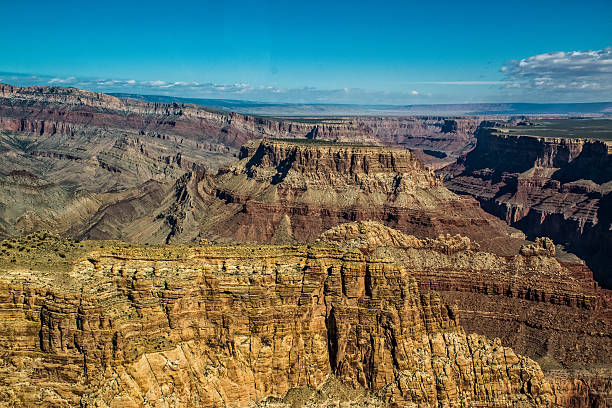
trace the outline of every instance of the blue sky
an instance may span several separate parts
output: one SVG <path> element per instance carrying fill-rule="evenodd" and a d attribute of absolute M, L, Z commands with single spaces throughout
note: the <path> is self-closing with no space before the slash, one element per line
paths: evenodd
<path fill-rule="evenodd" d="M 423 2 L 393 1 L 365 2 L 351 1 L 245 1 L 223 2 L 158 1 L 136 2 L 114 0 L 101 2 L 71 1 L 4 2 L 0 7 L 3 16 L 0 31 L 4 49 L 0 58 L 0 80 L 11 83 L 69 85 L 110 92 L 133 92 L 289 102 L 410 103 L 446 103 L 512 101 L 593 101 L 612 100 L 612 26 L 612 1 L 427 1 Z"/>

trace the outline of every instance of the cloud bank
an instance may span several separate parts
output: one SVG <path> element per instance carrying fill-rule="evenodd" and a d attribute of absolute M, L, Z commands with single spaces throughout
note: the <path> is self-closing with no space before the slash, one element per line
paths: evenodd
<path fill-rule="evenodd" d="M 537 96 L 542 99 L 553 99 L 593 101 L 597 100 L 608 101 L 612 99 L 612 46 L 601 50 L 563 52 L 563 51 L 545 53 L 518 60 L 509 61 L 502 66 L 501 71 L 505 76 L 505 88 L 520 90 L 526 95 Z"/>

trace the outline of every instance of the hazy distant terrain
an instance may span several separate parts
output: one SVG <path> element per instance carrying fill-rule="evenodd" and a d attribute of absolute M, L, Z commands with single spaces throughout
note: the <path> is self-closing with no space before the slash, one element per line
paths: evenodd
<path fill-rule="evenodd" d="M 225 99 L 212 99 L 186 98 L 157 95 L 146 95 L 110 93 L 120 98 L 132 98 L 149 102 L 168 103 L 174 102 L 183 103 L 190 103 L 215 109 L 248 114 L 271 116 L 360 116 L 365 115 L 376 116 L 443 115 L 514 115 L 535 114 L 566 115 L 579 114 L 612 115 L 612 102 L 580 103 L 493 103 L 459 104 L 403 105 L 365 105 L 355 104 L 271 103 Z"/>

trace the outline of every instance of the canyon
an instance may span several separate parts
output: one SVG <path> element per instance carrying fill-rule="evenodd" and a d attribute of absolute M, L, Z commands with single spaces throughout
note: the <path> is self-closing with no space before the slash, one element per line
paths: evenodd
<path fill-rule="evenodd" d="M 551 385 L 535 362 L 484 336 L 464 333 L 455 313 L 435 292 L 421 293 L 413 276 L 404 266 L 354 250 L 324 246 L 215 245 L 175 246 L 139 246 L 114 242 L 66 240 L 46 232 L 2 242 L 0 265 L 0 312 L 4 323 L 0 332 L 2 354 L 0 398 L 17 406 L 245 406 L 252 402 L 269 406 L 295 406 L 295 397 L 305 404 L 324 387 L 343 390 L 334 380 L 355 391 L 347 396 L 370 406 L 553 406 L 555 399 Z"/>
<path fill-rule="evenodd" d="M 445 169 L 446 185 L 451 191 L 475 197 L 487 211 L 504 219 L 511 225 L 520 229 L 532 238 L 537 235 L 546 235 L 587 261 L 588 266 L 594 271 L 597 281 L 609 288 L 612 284 L 612 271 L 609 264 L 609 255 L 612 248 L 612 121 L 608 119 L 550 120 L 515 126 L 497 122 L 483 123 L 476 134 L 478 141 L 476 148 L 462 158 L 455 164 Z"/>
<path fill-rule="evenodd" d="M 148 103 L 68 88 L 21 88 L 2 85 L 0 89 L 0 124 L 3 128 L 3 154 L 7 161 L 1 172 L 0 233 L 5 236 L 23 235 L 43 228 L 76 238 L 113 239 L 152 243 L 188 241 L 201 238 L 270 242 L 285 220 L 294 225 L 289 233 L 295 241 L 313 240 L 324 230 L 344 221 L 380 219 L 403 230 L 414 228 L 419 236 L 433 236 L 441 232 L 457 233 L 469 226 L 475 238 L 489 241 L 490 246 L 506 246 L 506 239 L 516 248 L 522 235 L 482 211 L 474 200 L 453 195 L 419 163 L 424 154 L 407 152 L 403 149 L 379 149 L 373 145 L 405 143 L 408 134 L 417 133 L 420 142 L 439 125 L 437 133 L 451 140 L 450 135 L 467 135 L 477 120 L 389 119 L 386 123 L 370 119 L 332 123 L 285 122 L 224 112 L 214 112 L 192 105 Z M 258 142 L 261 137 L 298 138 L 303 141 L 296 145 L 279 140 Z M 439 148 L 458 155 L 463 149 L 443 141 Z M 314 166 L 306 162 L 315 156 L 321 157 Z M 326 140 L 349 145 L 326 145 Z M 251 145 L 238 149 L 251 139 Z M 320 179 L 312 184 L 311 176 Z"/>
<path fill-rule="evenodd" d="M 0 330 L 0 404 L 58 406 L 415 406 L 531 406 L 612 407 L 612 303 L 606 259 L 610 242 L 610 150 L 608 141 L 564 133 L 562 138 L 550 136 L 557 125 L 498 117 L 400 117 L 268 118 L 221 111 L 183 103 L 156 103 L 61 87 L 16 87 L 0 84 L 0 236 L 0 309 L 4 325 Z"/>
<path fill-rule="evenodd" d="M 18 87 L 0 84 L 0 152 L 4 160 L 0 170 L 0 237 L 20 236 L 43 228 L 76 236 L 85 234 L 83 225 L 107 217 L 106 212 L 120 208 L 120 213 L 132 218 L 152 212 L 183 183 L 204 172 L 211 173 L 234 162 L 241 146 L 250 140 L 265 138 L 309 138 L 378 145 L 386 143 L 419 145 L 428 133 L 439 135 L 440 143 L 430 149 L 447 149 L 443 155 L 458 155 L 463 151 L 452 135 L 461 135 L 460 139 L 471 138 L 464 131 L 475 124 L 454 127 L 442 119 L 395 119 L 375 118 L 331 120 L 327 119 L 286 121 L 212 110 L 194 105 L 174 103 L 168 104 L 150 103 L 70 88 L 54 87 Z M 105 232 L 117 238 L 141 241 L 145 239 L 163 240 L 170 231 L 153 238 L 146 232 L 142 238 L 137 232 L 125 235 L 113 230 Z M 418 159 L 438 161 L 436 157 L 417 151 Z M 420 137 L 415 139 L 411 135 L 416 128 Z"/>

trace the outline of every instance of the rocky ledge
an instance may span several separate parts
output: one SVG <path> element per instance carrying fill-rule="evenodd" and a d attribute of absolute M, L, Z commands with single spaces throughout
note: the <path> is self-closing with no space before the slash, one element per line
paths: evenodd
<path fill-rule="evenodd" d="M 465 236 L 440 236 L 434 239 L 421 239 L 387 227 L 377 222 L 367 221 L 340 225 L 322 234 L 321 241 L 327 244 L 360 251 L 371 256 L 392 260 L 404 266 L 417 281 L 421 293 L 438 292 L 446 303 L 453 305 L 459 319 L 467 331 L 502 339 L 502 343 L 539 362 L 550 381 L 555 387 L 555 401 L 563 406 L 580 407 L 606 407 L 612 404 L 612 292 L 598 287 L 591 273 L 583 264 L 563 262 L 555 258 L 555 247 L 549 238 L 538 238 L 535 243 L 524 245 L 512 256 L 500 256 L 480 250 L 478 245 Z"/>
<path fill-rule="evenodd" d="M 117 243 L 67 241 L 45 233 L 2 242 L 4 260 L 0 263 L 1 358 L 0 402 L 14 406 L 160 407 L 165 406 L 285 406 L 316 405 L 316 401 L 328 401 L 334 389 L 341 402 L 354 401 L 378 406 L 461 407 L 552 406 L 554 399 L 552 388 L 536 362 L 518 355 L 498 341 L 465 332 L 458 323 L 456 312 L 433 293 L 421 293 L 409 270 L 389 260 L 363 255 L 360 251 L 327 247 L 285 246 L 135 246 Z"/>

